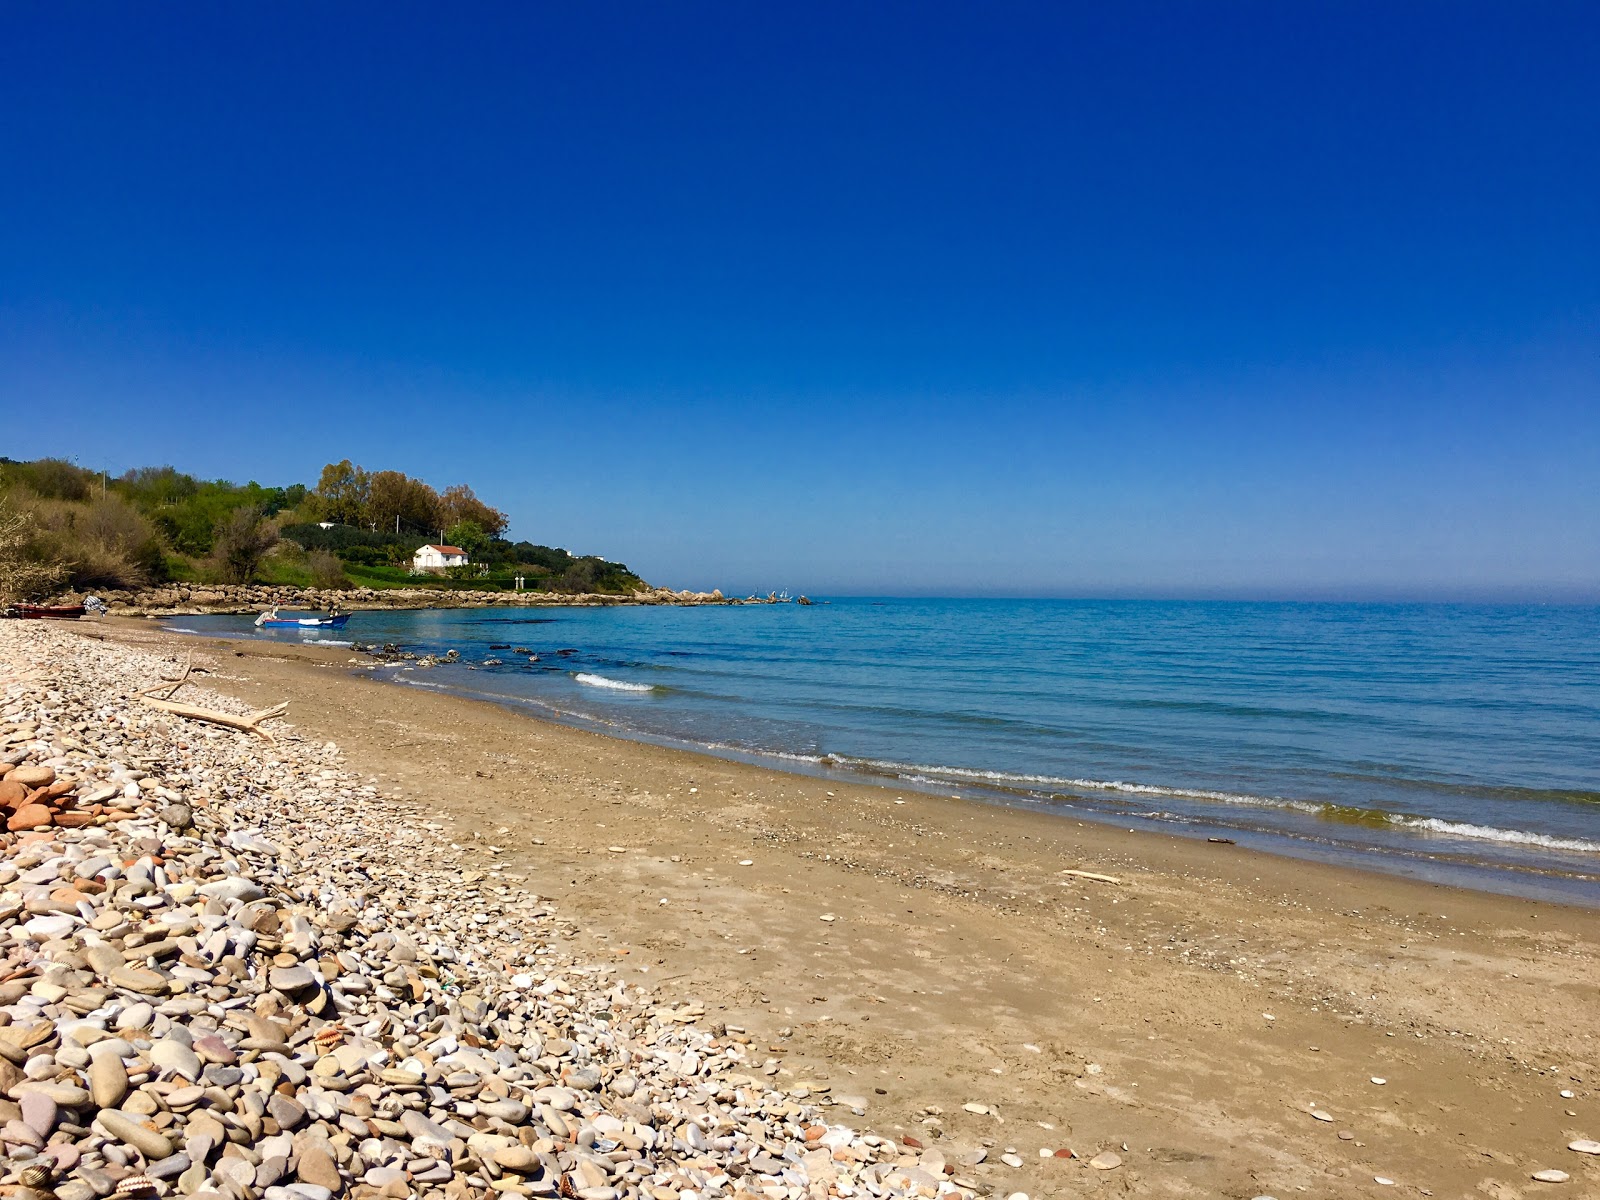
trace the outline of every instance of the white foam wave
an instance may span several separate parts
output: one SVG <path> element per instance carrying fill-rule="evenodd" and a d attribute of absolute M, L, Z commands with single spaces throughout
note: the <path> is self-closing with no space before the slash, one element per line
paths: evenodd
<path fill-rule="evenodd" d="M 707 750 L 727 752 L 813 765 L 822 765 L 836 760 L 826 756 L 809 755 L 716 742 L 692 743 L 687 744 L 698 745 Z"/>
<path fill-rule="evenodd" d="M 1457 837 L 1496 842 L 1504 844 L 1537 846 L 1542 848 L 1594 853 L 1600 853 L 1600 842 L 1578 838 L 1573 838 L 1431 818 L 1396 815 L 1389 818 L 1390 822 L 1404 828 L 1432 832 Z"/>
<path fill-rule="evenodd" d="M 1309 813 L 1321 812 L 1321 806 L 1308 802 L 1211 790 L 1167 787 L 1114 780 L 1101 780 L 983 770 L 832 756 L 831 760 L 842 765 L 917 776 L 926 781 L 962 779 L 1005 786 L 1039 786 L 1067 789 L 1088 790 L 1162 798 L 1205 800 L 1232 804 L 1292 809 Z"/>
<path fill-rule="evenodd" d="M 594 687 L 633 692 L 650 692 L 655 690 L 654 685 L 625 682 L 590 673 L 576 673 L 573 678 L 579 683 Z"/>

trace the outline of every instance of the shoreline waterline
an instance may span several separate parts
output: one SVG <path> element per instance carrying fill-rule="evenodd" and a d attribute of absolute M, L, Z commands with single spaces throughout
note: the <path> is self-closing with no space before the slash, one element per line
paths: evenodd
<path fill-rule="evenodd" d="M 375 677 L 392 686 L 420 688 L 434 694 L 490 703 L 531 720 L 542 720 L 595 734 L 839 784 L 899 789 L 919 796 L 957 799 L 998 806 L 1051 820 L 1080 819 L 1110 828 L 1173 836 L 1205 844 L 1220 840 L 1260 853 L 1491 894 L 1600 909 L 1600 861 L 1584 871 L 1590 854 L 1600 855 L 1599 843 L 1568 873 L 1555 868 L 1506 867 L 1404 849 L 1352 844 L 1329 838 L 1319 840 L 1313 832 L 1256 829 L 1197 817 L 1093 807 L 1070 794 L 1044 797 L 991 785 L 971 784 L 954 794 L 938 781 L 914 775 L 893 775 L 841 762 L 719 744 L 692 742 L 615 726 L 594 718 L 557 710 L 539 701 L 470 690 L 447 683 L 390 676 Z M 1509 834 L 1513 846 L 1520 831 L 1489 831 L 1490 835 Z M 1333 824 L 1337 817 L 1317 815 Z"/>
<path fill-rule="evenodd" d="M 489 701 L 518 712 L 610 735 L 819 778 L 887 786 L 926 795 L 952 794 L 1054 818 L 1080 818 L 1108 826 L 1174 834 L 1199 842 L 1224 840 L 1267 853 L 1512 896 L 1600 908 L 1600 842 L 1445 818 L 1428 813 L 1177 788 L 1114 780 L 1073 779 L 753 747 L 707 737 L 697 739 L 640 727 L 629 719 L 636 703 L 647 703 L 664 693 L 663 685 L 625 678 L 573 667 L 574 648 L 547 669 L 570 679 L 570 693 L 617 704 L 620 712 L 548 695 L 513 694 L 495 685 L 504 677 L 483 668 L 466 675 L 467 661 L 427 671 L 405 662 L 381 664 L 373 674 L 402 685 Z M 168 628 L 211 634 L 186 621 Z M 245 640 L 285 643 L 237 630 Z"/>

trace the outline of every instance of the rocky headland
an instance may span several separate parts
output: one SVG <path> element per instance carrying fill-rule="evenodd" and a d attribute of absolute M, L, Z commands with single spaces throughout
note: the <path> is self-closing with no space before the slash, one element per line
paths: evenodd
<path fill-rule="evenodd" d="M 423 587 L 322 589 L 277 585 L 192 584 L 176 583 L 134 591 L 110 590 L 94 592 L 113 614 L 134 616 L 258 612 L 275 605 L 294 610 L 325 611 L 335 603 L 347 610 L 489 607 L 632 606 L 725 605 L 780 602 L 775 598 L 729 598 L 718 591 L 704 592 L 651 588 L 629 593 L 565 593 L 530 591 L 512 592 Z M 51 603 L 81 603 L 87 593 L 72 593 L 54 597 Z"/>

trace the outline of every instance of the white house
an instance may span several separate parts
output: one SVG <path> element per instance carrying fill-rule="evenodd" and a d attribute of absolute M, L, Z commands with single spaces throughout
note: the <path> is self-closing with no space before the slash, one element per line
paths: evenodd
<path fill-rule="evenodd" d="M 438 572 L 447 568 L 468 565 L 468 556 L 462 548 L 448 545 L 430 544 L 418 548 L 413 557 L 413 573 Z"/>

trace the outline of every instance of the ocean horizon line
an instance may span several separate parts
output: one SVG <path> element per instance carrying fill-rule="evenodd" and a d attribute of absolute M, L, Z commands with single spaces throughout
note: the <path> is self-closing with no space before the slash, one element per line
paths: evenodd
<path fill-rule="evenodd" d="M 1221 603 L 1244 604 L 1427 606 L 1454 607 L 1600 607 L 1600 586 L 1593 590 L 1571 594 L 1468 592 L 1447 594 L 1375 593 L 1226 593 L 1122 592 L 1046 593 L 934 591 L 901 591 L 889 592 L 836 590 L 800 591 L 788 589 L 792 596 L 804 595 L 813 601 L 900 601 L 1108 603 L 1112 602 L 1188 604 Z M 729 596 L 766 595 L 776 589 L 719 589 Z"/>

